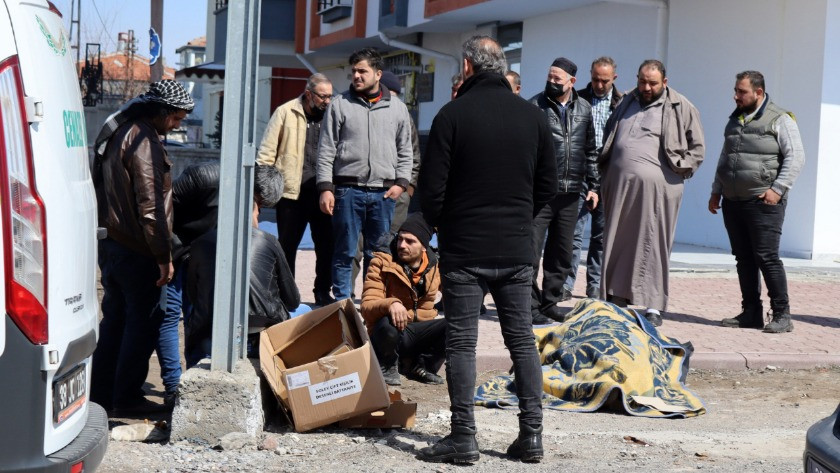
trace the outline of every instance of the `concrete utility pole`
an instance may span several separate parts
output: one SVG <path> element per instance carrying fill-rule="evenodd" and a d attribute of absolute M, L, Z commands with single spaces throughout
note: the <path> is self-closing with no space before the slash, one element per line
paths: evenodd
<path fill-rule="evenodd" d="M 253 171 L 256 154 L 256 102 L 259 49 L 261 0 L 238 0 L 229 3 L 226 45 L 225 72 L 218 224 L 211 360 L 211 370 L 233 371 L 236 361 L 245 358 L 248 327 L 248 316 L 251 227 L 250 214 L 253 204 Z"/>
<path fill-rule="evenodd" d="M 157 33 L 160 39 L 161 45 L 163 44 L 163 0 L 151 0 L 151 26 Z M 164 68 L 162 50 L 161 52 L 161 56 L 156 63 L 150 66 L 151 82 L 155 82 L 160 81 L 163 77 Z"/>

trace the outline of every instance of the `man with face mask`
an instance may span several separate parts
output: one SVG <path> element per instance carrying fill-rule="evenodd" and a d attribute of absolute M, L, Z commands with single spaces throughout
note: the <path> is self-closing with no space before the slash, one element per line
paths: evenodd
<path fill-rule="evenodd" d="M 264 134 L 257 157 L 257 164 L 275 166 L 280 170 L 284 181 L 284 192 L 276 207 L 278 238 L 294 275 L 297 250 L 307 225 L 309 225 L 315 249 L 316 261 L 316 275 L 314 283 L 314 300 L 316 305 L 325 305 L 335 301 L 330 294 L 332 282 L 331 270 L 333 247 L 332 223 L 330 217 L 320 212 L 315 180 L 318 143 L 322 119 L 333 95 L 332 83 L 323 74 L 317 73 L 309 77 L 305 90 L 302 95 L 278 107 L 272 115 Z"/>
<path fill-rule="evenodd" d="M 625 95 L 607 122 L 604 132 L 604 145 L 599 158 L 605 218 L 603 266 L 601 285 L 601 297 L 622 306 L 635 305 L 646 307 L 645 317 L 654 327 L 662 324 L 661 311 L 667 307 L 669 262 L 685 180 L 698 169 L 704 158 L 704 136 L 699 114 L 691 102 L 669 87 L 664 65 L 659 60 L 645 60 L 638 69 L 637 88 Z"/>
<path fill-rule="evenodd" d="M 534 272 L 531 309 L 534 324 L 545 324 L 554 321 L 563 321 L 564 317 L 557 303 L 564 299 L 564 284 L 572 269 L 572 246 L 578 211 L 579 194 L 586 188 L 585 201 L 589 208 L 597 208 L 599 183 L 596 165 L 596 151 L 595 134 L 590 103 L 578 97 L 574 88 L 577 66 L 567 58 L 561 57 L 554 60 L 549 69 L 545 90 L 529 100 L 546 114 L 552 134 L 557 167 L 559 188 L 556 197 L 542 208 L 533 223 Z M 542 291 L 537 284 L 537 271 L 544 245 Z"/>

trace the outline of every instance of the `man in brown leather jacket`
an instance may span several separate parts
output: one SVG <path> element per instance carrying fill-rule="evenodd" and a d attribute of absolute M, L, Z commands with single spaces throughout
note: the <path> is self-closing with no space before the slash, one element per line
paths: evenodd
<path fill-rule="evenodd" d="M 99 225 L 107 229 L 107 237 L 99 242 L 98 257 L 104 294 L 98 344 L 93 356 L 91 400 L 98 403 L 112 413 L 125 416 L 146 413 L 160 406 L 145 399 L 142 387 L 147 375 L 149 358 L 155 345 L 163 312 L 160 307 L 161 289 L 174 275 L 171 254 L 172 218 L 171 164 L 160 137 L 177 127 L 194 106 L 193 100 L 180 84 L 170 80 L 150 84 L 149 91 L 130 101 L 106 121 L 95 142 L 95 156 L 92 172 L 97 200 Z"/>
<path fill-rule="evenodd" d="M 446 326 L 445 319 L 436 318 L 435 300 L 440 288 L 440 276 L 435 253 L 429 247 L 432 231 L 420 213 L 413 213 L 407 218 L 386 251 L 375 252 L 365 279 L 361 309 L 371 336 L 371 342 L 383 372 L 386 383 L 390 385 L 401 385 L 400 374 L 427 384 L 443 384 L 443 379 L 436 374 L 443 364 L 446 338 Z"/>

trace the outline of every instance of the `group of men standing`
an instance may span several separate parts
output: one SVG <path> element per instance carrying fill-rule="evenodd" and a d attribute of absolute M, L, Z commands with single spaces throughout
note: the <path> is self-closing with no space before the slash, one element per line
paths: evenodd
<path fill-rule="evenodd" d="M 479 458 L 473 407 L 479 315 L 486 290 L 494 297 L 503 336 L 512 358 L 520 410 L 520 433 L 507 450 L 509 456 L 532 463 L 542 460 L 542 373 L 533 340 L 532 325 L 564 319 L 556 304 L 570 296 L 575 270 L 575 239 L 581 240 L 587 214 L 592 214 L 592 240 L 603 234 L 603 257 L 596 240 L 589 245 L 587 294 L 621 305 L 643 306 L 646 322 L 659 326 L 668 301 L 668 266 L 685 180 L 694 175 L 704 158 L 704 135 L 698 112 L 688 99 L 669 87 L 664 64 L 656 60 L 643 61 L 637 72 L 637 87 L 623 96 L 614 86 L 616 64 L 605 56 L 591 63 L 591 83 L 579 93 L 574 88 L 578 66 L 564 56 L 551 63 L 544 90 L 528 101 L 517 96 L 518 76 L 509 75 L 503 49 L 489 36 L 474 36 L 463 44 L 461 82 L 433 121 L 422 167 L 417 158 L 416 136 L 406 106 L 384 85 L 382 56 L 366 48 L 351 55 L 352 83 L 348 91 L 335 96 L 328 78 L 318 73 L 309 78 L 304 94 L 274 111 L 259 151 L 258 164 L 278 169 L 284 184 L 270 202 L 255 196 L 255 204 L 276 205 L 280 243 L 294 273 L 296 250 L 306 225 L 311 225 L 317 258 L 314 294 L 318 305 L 352 295 L 352 265 L 362 238 L 366 273 L 362 309 L 388 384 L 399 384 L 399 372 L 431 384 L 444 381 L 436 374 L 444 360 L 452 411 L 451 434 L 419 452 L 421 460 L 469 463 Z M 101 224 L 109 229 L 109 238 L 100 242 L 100 265 L 105 293 L 99 346 L 94 354 L 94 399 L 111 407 L 144 407 L 141 388 L 152 343 L 134 338 L 153 329 L 148 317 L 158 304 L 157 288 L 173 280 L 170 166 L 159 137 L 177 125 L 193 104 L 172 81 L 154 84 L 144 100 L 149 104 L 128 121 L 108 123 L 96 145 L 95 177 Z M 736 260 L 742 295 L 742 312 L 722 325 L 784 332 L 792 330 L 785 273 L 777 254 L 787 194 L 805 161 L 794 116 L 769 101 L 761 73 L 749 70 L 737 75 L 735 101 L 708 206 L 712 214 L 721 208 Z M 422 211 L 393 224 L 396 202 L 417 183 Z M 770 296 L 773 321 L 764 327 L 758 273 L 763 273 Z M 438 318 L 434 303 L 440 290 L 446 318 Z M 544 276 L 541 288 L 535 275 L 542 255 Z M 439 255 L 428 244 L 434 232 L 438 233 Z M 396 238 L 385 239 L 395 224 Z"/>

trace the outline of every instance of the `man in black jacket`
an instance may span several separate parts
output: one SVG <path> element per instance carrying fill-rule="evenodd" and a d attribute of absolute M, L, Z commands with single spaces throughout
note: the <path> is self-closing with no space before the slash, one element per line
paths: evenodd
<path fill-rule="evenodd" d="M 465 80 L 455 100 L 445 105 L 434 119 L 419 179 L 422 210 L 428 222 L 439 231 L 440 261 L 447 328 L 446 373 L 451 405 L 451 434 L 435 444 L 420 451 L 420 458 L 427 461 L 469 463 L 479 459 L 473 408 L 473 395 L 475 387 L 475 351 L 482 294 L 481 283 L 487 283 L 497 306 L 503 335 L 513 361 L 520 408 L 520 435 L 507 450 L 510 456 L 527 461 L 542 460 L 542 378 L 538 354 L 535 348 L 529 306 L 533 253 L 531 230 L 534 215 L 557 193 L 557 173 L 550 130 L 543 113 L 512 93 L 505 76 L 506 60 L 498 43 L 486 36 L 475 36 L 464 42 L 462 62 Z"/>
<path fill-rule="evenodd" d="M 288 319 L 291 313 L 300 303 L 300 295 L 282 249 L 276 237 L 255 227 L 252 227 L 250 253 L 249 330 L 249 346 L 253 340 L 252 336 L 264 328 Z M 213 312 L 217 233 L 214 229 L 191 242 L 191 254 L 187 269 L 186 289 L 193 306 L 192 314 L 185 325 L 185 356 L 188 368 L 210 354 Z M 274 207 L 282 194 L 283 180 L 275 166 L 256 166 L 254 182 L 255 204 L 265 208 Z"/>
<path fill-rule="evenodd" d="M 555 320 L 563 322 L 564 317 L 556 303 L 569 298 L 564 296 L 564 284 L 572 269 L 572 246 L 578 211 L 579 195 L 584 188 L 588 189 L 585 197 L 587 206 L 594 209 L 598 203 L 598 179 L 596 159 L 595 131 L 592 120 L 590 103 L 579 98 L 574 88 L 577 67 L 571 60 L 561 57 L 554 60 L 549 69 L 545 90 L 529 100 L 546 114 L 553 138 L 559 185 L 557 196 L 540 210 L 533 223 L 534 271 L 531 308 L 534 324 L 546 324 Z M 538 286 L 537 272 L 544 243 L 542 291 Z"/>
<path fill-rule="evenodd" d="M 586 224 L 591 215 L 590 238 L 586 261 L 586 297 L 591 298 L 599 298 L 603 252 L 604 214 L 602 204 L 590 210 L 586 200 L 587 189 L 583 189 L 579 198 L 577 223 L 575 228 L 571 269 L 564 286 L 564 299 L 571 298 L 571 293 L 574 288 Z M 591 105 L 597 150 L 602 147 L 604 130 L 607 120 L 623 96 L 622 92 L 613 86 L 617 77 L 615 61 L 611 57 L 603 56 L 593 61 L 590 71 L 591 81 L 585 88 L 578 91 L 579 97 Z"/>

